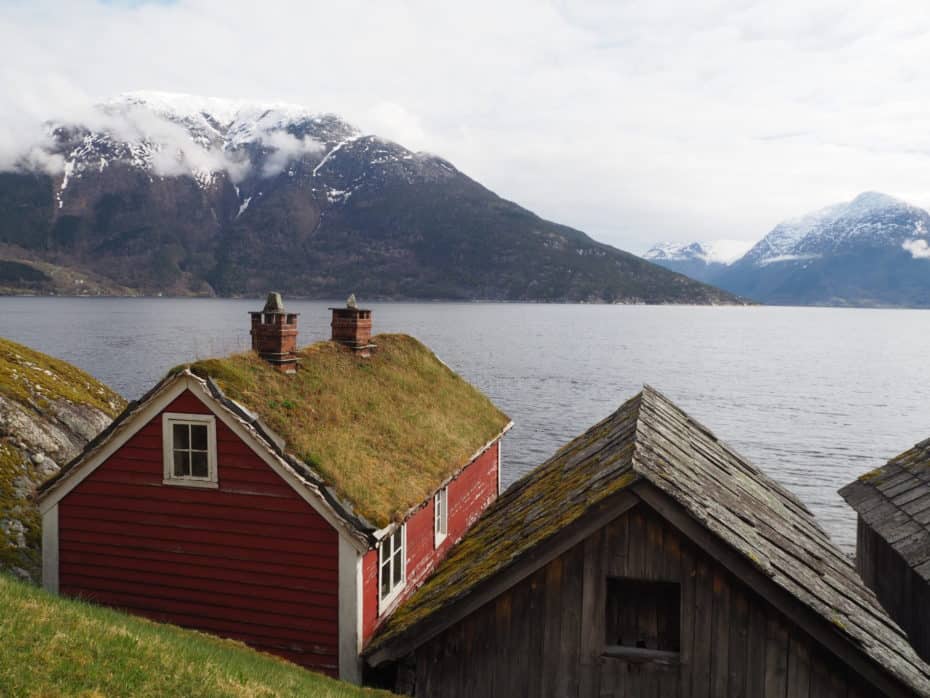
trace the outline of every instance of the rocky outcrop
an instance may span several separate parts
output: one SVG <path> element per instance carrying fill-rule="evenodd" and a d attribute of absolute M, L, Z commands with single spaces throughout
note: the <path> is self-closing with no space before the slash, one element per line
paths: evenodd
<path fill-rule="evenodd" d="M 60 466 L 76 456 L 87 442 L 99 433 L 126 404 L 121 397 L 86 373 L 65 362 L 4 339 L 0 338 L 0 570 L 7 570 L 24 579 L 40 581 L 40 519 L 33 497 L 36 486 L 59 470 Z"/>

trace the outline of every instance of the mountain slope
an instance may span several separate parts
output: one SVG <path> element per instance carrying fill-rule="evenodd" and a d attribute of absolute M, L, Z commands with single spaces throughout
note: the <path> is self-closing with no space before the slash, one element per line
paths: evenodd
<path fill-rule="evenodd" d="M 930 306 L 930 256 L 927 252 L 930 215 L 924 210 L 883 194 L 867 191 L 846 204 L 835 205 L 796 220 L 780 224 L 741 259 L 714 277 L 714 282 L 732 291 L 766 303 L 874 306 Z"/>
<path fill-rule="evenodd" d="M 725 268 L 745 254 L 753 244 L 744 241 L 732 240 L 719 240 L 708 242 L 678 243 L 660 243 L 654 246 L 644 254 L 643 258 L 658 265 L 702 282 L 713 284 L 715 278 L 721 274 Z"/>
<path fill-rule="evenodd" d="M 652 265 L 637 257 L 595 241 L 579 231 L 550 222 L 494 194 L 437 156 L 409 151 L 398 144 L 365 134 L 333 115 L 315 114 L 294 105 L 248 103 L 157 93 L 131 93 L 104 104 L 85 123 L 51 125 L 48 158 L 61 158 L 61 173 L 19 171 L 0 175 L 0 258 L 51 263 L 104 278 L 113 284 L 148 293 L 240 295 L 260 293 L 272 287 L 296 296 L 340 297 L 353 290 L 367 297 L 575 301 L 727 303 L 737 298 Z"/>

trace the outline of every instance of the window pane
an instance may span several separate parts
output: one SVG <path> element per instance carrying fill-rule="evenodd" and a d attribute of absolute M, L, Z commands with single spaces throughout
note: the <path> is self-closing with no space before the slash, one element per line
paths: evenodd
<path fill-rule="evenodd" d="M 190 425 L 191 448 L 195 450 L 207 451 L 207 426 L 198 424 L 199 425 Z"/>
<path fill-rule="evenodd" d="M 444 535 L 447 531 L 447 490 L 443 490 L 441 494 L 441 516 L 440 523 L 441 531 Z"/>
<path fill-rule="evenodd" d="M 176 449 L 186 449 L 190 447 L 189 438 L 189 426 L 186 424 L 173 424 L 173 447 Z"/>
<path fill-rule="evenodd" d="M 391 541 L 392 543 L 392 551 L 396 553 L 396 551 L 400 550 L 402 546 L 402 527 L 397 529 L 392 535 Z"/>
<path fill-rule="evenodd" d="M 403 561 L 402 560 L 402 551 L 399 550 L 393 559 L 393 586 L 398 585 L 402 580 Z"/>
<path fill-rule="evenodd" d="M 383 598 L 389 594 L 391 588 L 390 581 L 390 564 L 382 565 L 381 574 L 381 597 Z"/>
<path fill-rule="evenodd" d="M 208 477 L 208 471 L 207 452 L 191 452 L 191 474 L 196 477 Z"/>
<path fill-rule="evenodd" d="M 190 454 L 186 451 L 174 451 L 174 475 L 179 477 L 188 476 L 190 475 Z"/>

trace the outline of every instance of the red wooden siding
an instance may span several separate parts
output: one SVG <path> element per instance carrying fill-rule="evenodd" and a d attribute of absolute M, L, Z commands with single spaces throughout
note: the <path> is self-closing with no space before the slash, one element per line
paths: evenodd
<path fill-rule="evenodd" d="M 406 520 L 406 567 L 407 581 L 400 598 L 404 598 L 421 584 L 428 574 L 498 495 L 498 451 L 501 445 L 498 441 L 467 466 L 448 486 L 448 535 L 438 548 L 434 546 L 434 498 L 430 499 L 424 506 Z M 363 561 L 363 643 L 368 641 L 382 619 L 378 615 L 378 550 L 368 551 Z"/>
<path fill-rule="evenodd" d="M 338 675 L 338 533 L 221 421 L 216 419 L 218 489 L 199 489 L 163 484 L 162 430 L 160 413 L 59 503 L 60 591 L 157 619 L 238 639 L 255 647 L 331 675 Z M 207 414 L 211 411 L 190 392 L 183 393 L 164 411 Z"/>

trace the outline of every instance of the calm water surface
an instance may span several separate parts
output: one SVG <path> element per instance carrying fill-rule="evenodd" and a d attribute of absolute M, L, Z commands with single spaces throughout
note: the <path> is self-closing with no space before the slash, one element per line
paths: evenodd
<path fill-rule="evenodd" d="M 855 540 L 854 516 L 835 492 L 845 483 L 930 435 L 930 312 L 913 310 L 861 310 L 845 309 L 373 303 L 375 332 L 409 332 L 424 341 L 446 362 L 478 386 L 512 417 L 516 424 L 504 446 L 504 480 L 507 484 L 549 456 L 555 449 L 613 410 L 646 382 L 658 388 L 738 450 L 797 493 L 814 511 L 835 540 L 849 550 Z M 130 398 L 138 397 L 175 364 L 249 347 L 247 311 L 262 307 L 259 300 L 0 298 L 0 334 L 77 364 Z M 288 309 L 300 313 L 301 343 L 329 337 L 328 302 L 287 302 Z"/>

